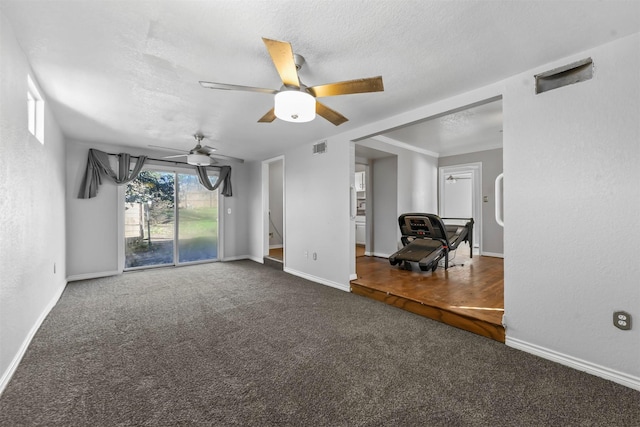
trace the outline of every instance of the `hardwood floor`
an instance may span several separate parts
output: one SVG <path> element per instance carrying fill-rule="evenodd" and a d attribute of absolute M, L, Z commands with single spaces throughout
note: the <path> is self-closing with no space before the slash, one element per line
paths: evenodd
<path fill-rule="evenodd" d="M 269 257 L 280 261 L 283 261 L 283 248 L 270 248 L 269 251 Z"/>
<path fill-rule="evenodd" d="M 471 260 L 467 246 L 463 246 L 458 249 L 454 264 L 465 264 L 451 267 L 446 271 L 439 267 L 435 272 L 409 271 L 390 265 L 386 258 L 362 256 L 356 258 L 356 270 L 358 278 L 350 282 L 352 292 L 375 299 L 424 316 L 503 342 L 506 336 L 501 322 L 504 311 L 504 282 L 503 259 L 476 255 Z"/>

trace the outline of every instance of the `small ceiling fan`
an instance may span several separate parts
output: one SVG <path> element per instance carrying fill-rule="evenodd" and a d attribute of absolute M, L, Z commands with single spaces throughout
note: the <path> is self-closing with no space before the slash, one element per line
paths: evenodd
<path fill-rule="evenodd" d="M 458 181 L 456 180 L 465 179 L 471 179 L 471 177 L 461 176 L 456 176 L 450 175 L 446 178 L 446 182 L 449 183 L 455 183 Z"/>
<path fill-rule="evenodd" d="M 277 118 L 287 121 L 301 123 L 313 120 L 317 114 L 337 126 L 347 121 L 346 117 L 318 101 L 317 98 L 331 96 L 384 91 L 382 76 L 358 79 L 308 87 L 299 80 L 298 72 L 306 60 L 300 55 L 294 54 L 290 43 L 286 42 L 263 38 L 265 44 L 283 84 L 279 90 L 203 81 L 198 82 L 205 88 L 223 90 L 236 90 L 274 94 L 274 107 L 257 121 L 265 124 L 272 122 Z"/>
<path fill-rule="evenodd" d="M 185 150 L 166 147 L 153 145 L 148 146 L 162 149 L 182 152 L 184 154 L 163 157 L 164 159 L 184 157 L 185 155 L 187 158 L 187 163 L 196 166 L 206 166 L 217 163 L 216 159 L 232 160 L 240 163 L 244 163 L 243 159 L 223 155 L 215 153 L 218 149 L 205 145 L 200 144 L 205 137 L 201 134 L 195 134 L 193 135 L 197 142 L 196 146 L 190 150 Z"/>

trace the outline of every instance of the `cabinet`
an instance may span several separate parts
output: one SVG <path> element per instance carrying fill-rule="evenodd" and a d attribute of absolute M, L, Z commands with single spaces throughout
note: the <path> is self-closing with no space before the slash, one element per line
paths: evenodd
<path fill-rule="evenodd" d="M 365 172 L 363 171 L 361 172 L 356 172 L 355 175 L 355 188 L 357 192 L 361 192 L 366 190 L 366 181 Z"/>

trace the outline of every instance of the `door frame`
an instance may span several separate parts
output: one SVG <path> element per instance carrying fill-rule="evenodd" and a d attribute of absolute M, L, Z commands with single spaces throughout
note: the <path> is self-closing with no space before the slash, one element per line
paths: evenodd
<path fill-rule="evenodd" d="M 477 242 L 479 255 L 483 255 L 483 249 L 482 226 L 483 222 L 482 213 L 482 162 L 471 163 L 448 166 L 442 166 L 438 168 L 438 210 L 441 215 L 445 200 L 446 176 L 464 173 L 470 173 L 472 178 L 472 210 L 474 222 L 474 231 L 477 230 L 477 239 L 474 235 L 474 246 Z"/>
<path fill-rule="evenodd" d="M 283 259 L 283 267 L 286 267 L 286 189 L 285 180 L 286 171 L 285 156 L 281 155 L 268 159 L 262 161 L 262 236 L 262 258 L 269 256 L 269 209 L 269 200 L 270 178 L 269 169 L 271 164 L 282 160 L 282 201 L 283 205 L 282 210 L 283 214 L 282 231 Z"/>
<path fill-rule="evenodd" d="M 215 190 L 218 198 L 217 224 L 218 228 L 217 251 L 217 259 L 183 262 L 178 262 L 178 252 L 177 241 L 179 233 L 179 218 L 178 205 L 177 192 L 174 188 L 174 241 L 173 256 L 174 260 L 173 264 L 168 264 L 126 269 L 126 271 L 132 271 L 152 268 L 175 267 L 219 261 L 223 259 L 223 231 L 224 227 L 222 223 L 223 217 L 221 213 L 224 209 L 224 198 L 220 196 L 220 189 Z M 118 238 L 117 248 L 118 256 L 118 263 L 117 268 L 120 275 L 125 271 L 125 234 L 124 230 L 125 222 L 125 207 L 126 185 L 118 185 L 117 188 L 118 201 L 117 206 L 118 212 L 117 216 Z M 144 166 L 140 171 L 149 170 L 171 173 L 173 173 L 176 178 L 173 185 L 177 184 L 177 174 L 191 174 L 195 175 L 195 170 L 189 167 L 159 165 L 151 163 Z"/>

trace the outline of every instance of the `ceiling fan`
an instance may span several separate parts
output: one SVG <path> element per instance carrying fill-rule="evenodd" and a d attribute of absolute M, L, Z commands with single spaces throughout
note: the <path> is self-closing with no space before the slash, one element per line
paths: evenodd
<path fill-rule="evenodd" d="M 313 120 L 317 114 L 337 126 L 347 121 L 346 117 L 318 101 L 316 98 L 340 95 L 384 91 L 382 76 L 358 79 L 308 87 L 299 80 L 298 72 L 306 60 L 300 55 L 294 54 L 290 43 L 286 42 L 263 38 L 265 44 L 283 84 L 279 90 L 203 81 L 198 82 L 205 88 L 223 90 L 236 90 L 274 94 L 274 107 L 257 121 L 265 124 L 272 122 L 277 118 L 287 121 L 301 123 Z"/>
<path fill-rule="evenodd" d="M 201 145 L 202 141 L 205 137 L 201 134 L 195 134 L 193 135 L 197 142 L 196 146 L 190 150 L 185 150 L 159 146 L 153 145 L 148 146 L 162 149 L 182 152 L 184 154 L 162 157 L 165 159 L 182 157 L 187 156 L 187 163 L 196 166 L 206 166 L 217 163 L 216 159 L 232 160 L 240 163 L 244 163 L 243 159 L 222 155 L 216 153 L 217 149 L 206 145 Z"/>

